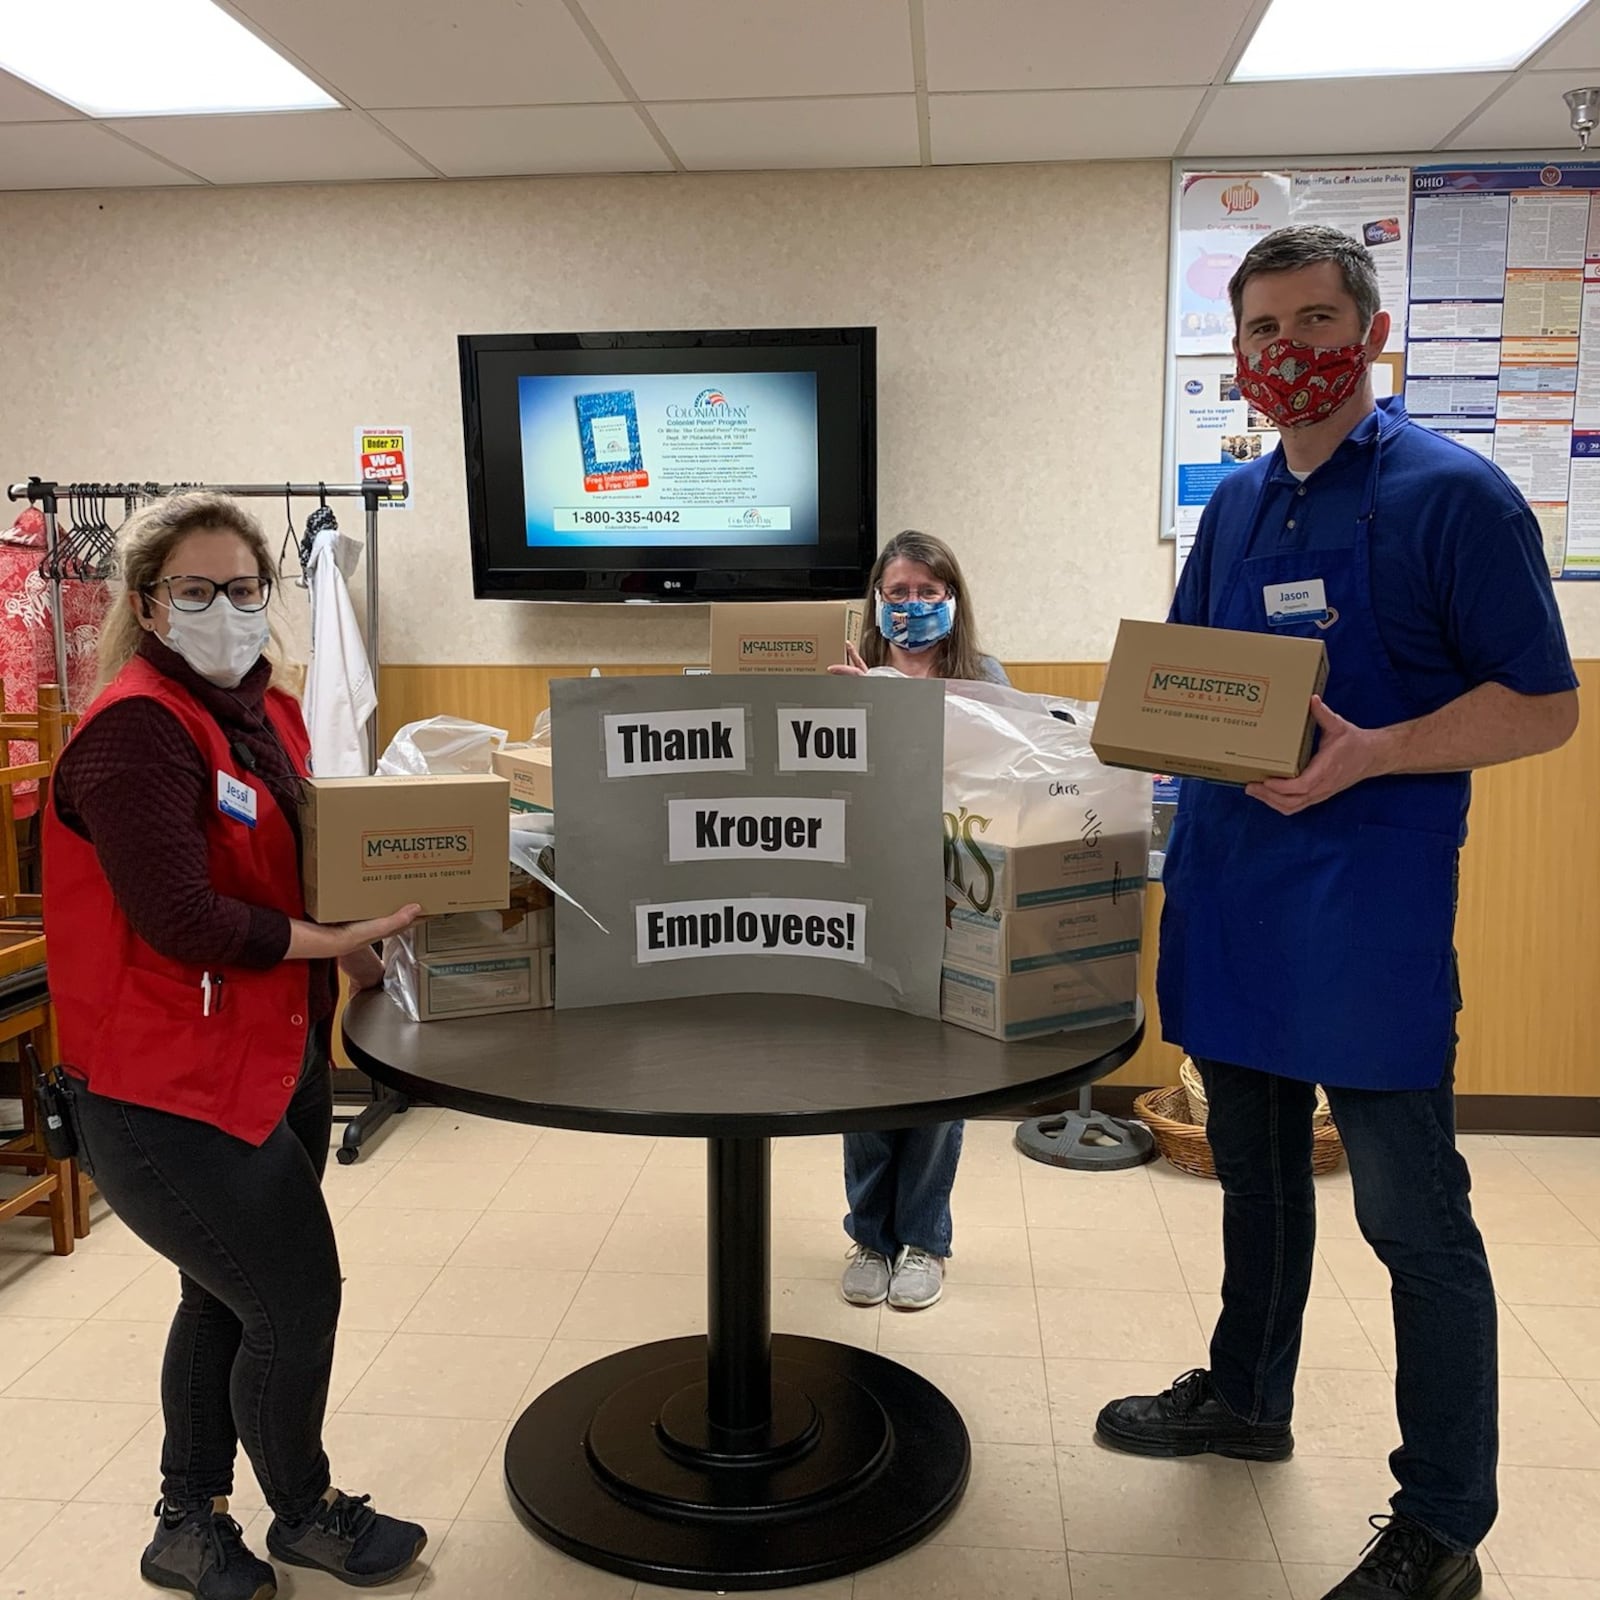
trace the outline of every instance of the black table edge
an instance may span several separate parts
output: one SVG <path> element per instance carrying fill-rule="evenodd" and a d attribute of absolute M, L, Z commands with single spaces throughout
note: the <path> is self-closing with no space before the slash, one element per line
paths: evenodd
<path fill-rule="evenodd" d="M 352 1039 L 347 1024 L 342 1030 L 345 1048 L 351 1059 L 367 1076 L 414 1101 L 491 1119 L 573 1130 L 665 1137 L 728 1138 L 819 1135 L 915 1126 L 987 1116 L 1014 1115 L 1019 1119 L 1049 1114 L 1071 1105 L 1080 1090 L 1117 1070 L 1137 1053 L 1145 1037 L 1147 1018 L 1141 1001 L 1122 1041 L 1086 1063 L 1022 1083 L 934 1102 L 918 1101 L 846 1111 L 821 1108 L 780 1113 L 633 1111 L 553 1104 L 512 1098 L 461 1088 L 396 1068 L 365 1051 Z M 1037 1049 L 1069 1034 L 1039 1036 L 1016 1042 L 1016 1048 Z M 364 1003 L 393 1003 L 375 990 Z M 446 1030 L 449 1021 L 413 1025 Z"/>

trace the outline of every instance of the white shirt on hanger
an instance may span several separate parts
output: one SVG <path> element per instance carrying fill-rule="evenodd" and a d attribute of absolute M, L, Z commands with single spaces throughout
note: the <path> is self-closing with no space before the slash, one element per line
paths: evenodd
<path fill-rule="evenodd" d="M 313 773 L 319 777 L 365 776 L 369 771 L 363 730 L 376 709 L 377 700 L 372 673 L 346 582 L 363 552 L 360 543 L 329 527 L 317 535 L 307 569 L 312 608 L 311 655 L 302 705 L 311 741 Z"/>

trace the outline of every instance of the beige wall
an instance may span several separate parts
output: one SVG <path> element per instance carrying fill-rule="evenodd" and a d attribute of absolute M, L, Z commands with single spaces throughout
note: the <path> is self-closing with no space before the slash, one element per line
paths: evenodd
<path fill-rule="evenodd" d="M 0 476 L 349 479 L 353 425 L 408 423 L 414 428 L 416 509 L 384 516 L 383 658 L 427 663 L 693 660 L 703 654 L 704 610 L 474 604 L 467 554 L 455 334 L 543 329 L 875 323 L 880 331 L 880 517 L 885 531 L 916 524 L 952 539 L 968 568 L 989 648 L 1009 660 L 1103 660 L 1120 615 L 1160 615 L 1170 591 L 1171 550 L 1157 544 L 1169 168 L 1153 163 L 1072 166 L 164 191 L 0 195 L 0 319 L 7 357 L 0 389 Z M 1600 655 L 1600 587 L 1561 595 L 1577 653 Z M 282 511 L 260 507 L 275 537 Z"/>

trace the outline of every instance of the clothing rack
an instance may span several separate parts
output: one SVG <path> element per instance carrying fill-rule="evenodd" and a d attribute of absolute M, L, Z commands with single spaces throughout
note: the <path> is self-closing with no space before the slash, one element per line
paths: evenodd
<path fill-rule="evenodd" d="M 407 483 L 373 479 L 357 484 L 301 483 L 236 484 L 132 482 L 62 482 L 31 477 L 26 482 L 7 485 L 7 499 L 39 504 L 46 526 L 46 554 L 51 573 L 53 643 L 56 675 L 66 711 L 82 710 L 69 704 L 69 676 L 61 575 L 55 561 L 59 543 L 58 510 L 60 498 L 122 499 L 130 515 L 136 503 L 188 492 L 208 492 L 240 499 L 362 499 L 365 512 L 366 606 L 366 645 L 376 695 L 379 678 L 379 565 L 378 514 L 381 503 L 390 496 L 403 497 L 408 491 Z M 335 1073 L 336 1098 L 360 1098 L 369 1102 L 361 1112 L 345 1119 L 345 1131 L 337 1156 L 341 1164 L 354 1163 L 365 1139 L 375 1134 L 392 1116 L 409 1108 L 406 1098 L 374 1084 L 362 1073 Z M 375 708 L 366 731 L 368 771 L 376 771 L 378 716 Z M 346 1079 L 360 1077 L 367 1087 L 352 1094 Z"/>
<path fill-rule="evenodd" d="M 379 571 L 378 510 L 384 499 L 406 495 L 408 484 L 373 479 L 359 484 L 295 483 L 237 484 L 130 482 L 61 482 L 32 477 L 26 482 L 8 485 L 8 500 L 37 502 L 45 519 L 47 560 L 51 568 L 53 645 L 56 671 L 66 711 L 82 710 L 70 704 L 67 651 L 61 577 L 54 564 L 59 542 L 58 509 L 60 498 L 123 499 L 130 512 L 136 502 L 187 492 L 210 492 L 241 499 L 358 498 L 364 502 L 366 574 L 366 643 L 375 694 L 379 685 Z M 367 763 L 369 771 L 376 771 L 378 721 L 376 710 L 367 727 Z"/>

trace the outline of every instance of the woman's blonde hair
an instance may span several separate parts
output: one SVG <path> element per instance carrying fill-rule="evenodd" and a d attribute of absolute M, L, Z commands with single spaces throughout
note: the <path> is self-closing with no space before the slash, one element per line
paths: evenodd
<path fill-rule="evenodd" d="M 134 513 L 117 533 L 117 553 L 120 587 L 102 623 L 98 650 L 100 687 L 107 686 L 137 653 L 144 633 L 128 596 L 144 597 L 160 575 L 174 548 L 189 534 L 202 531 L 232 532 L 248 546 L 261 577 L 276 580 L 276 565 L 266 537 L 257 519 L 235 500 L 217 493 L 193 492 L 160 499 Z"/>
<path fill-rule="evenodd" d="M 901 558 L 925 567 L 955 598 L 956 608 L 951 632 L 935 649 L 934 677 L 973 681 L 987 677 L 969 601 L 969 594 L 959 564 L 951 548 L 938 538 L 916 530 L 906 530 L 894 536 L 880 551 L 870 574 L 860 653 L 868 668 L 892 664 L 889 644 L 878 628 L 876 596 L 888 565 Z"/>

